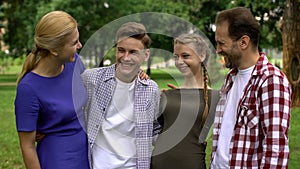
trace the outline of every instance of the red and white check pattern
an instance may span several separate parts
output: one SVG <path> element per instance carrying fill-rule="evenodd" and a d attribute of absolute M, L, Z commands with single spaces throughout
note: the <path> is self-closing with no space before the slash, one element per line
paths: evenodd
<path fill-rule="evenodd" d="M 236 113 L 236 121 L 233 134 L 230 145 L 229 164 L 230 168 L 269 168 L 288 168 L 289 155 L 288 136 L 288 132 L 290 124 L 291 98 L 292 93 L 290 83 L 284 74 L 277 68 L 271 64 L 269 62 L 264 53 L 261 53 L 261 56 L 256 64 L 250 79 L 243 92 L 243 96 L 239 102 L 237 109 L 233 109 L 231 113 Z M 233 69 L 228 73 L 221 91 L 221 97 L 216 110 L 216 115 L 214 124 L 213 141 L 213 148 L 212 159 L 214 158 L 217 147 L 217 145 L 226 99 L 227 94 L 232 86 L 232 78 L 237 74 L 237 69 Z"/>

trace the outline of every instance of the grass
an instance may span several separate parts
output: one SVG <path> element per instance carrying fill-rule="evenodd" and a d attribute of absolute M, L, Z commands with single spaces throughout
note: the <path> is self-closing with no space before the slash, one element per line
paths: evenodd
<path fill-rule="evenodd" d="M 0 74 L 0 119 L 2 120 L 0 124 L 0 145 L 1 149 L 0 154 L 0 169 L 18 169 L 25 168 L 23 164 L 18 138 L 15 125 L 14 106 L 15 92 L 16 86 L 10 82 L 15 82 L 17 76 L 14 74 Z M 298 168 L 300 165 L 300 144 L 297 142 L 300 141 L 300 136 L 299 132 L 300 128 L 300 108 L 293 108 L 291 118 L 291 128 L 289 134 L 290 157 L 289 168 L 294 169 Z M 167 74 L 165 70 L 153 70 L 152 73 L 151 78 L 157 82 L 160 88 L 167 88 L 166 84 L 170 83 L 174 84 L 178 86 L 182 81 L 178 73 L 174 70 L 168 70 Z M 212 143 L 210 138 L 207 148 L 207 164 L 209 164 L 209 161 Z"/>
<path fill-rule="evenodd" d="M 7 169 L 17 169 L 24 168 L 17 134 L 15 124 L 14 107 L 15 89 L 16 89 L 15 85 L 6 85 L 4 86 L 0 85 L 0 117 L 1 121 L 0 126 L 1 131 L 0 134 L 0 145 L 1 149 L 0 154 L 0 168 Z M 1 83 L 4 83 L 3 79 L 7 79 L 10 82 L 16 79 L 15 75 L 0 75 Z"/>
<path fill-rule="evenodd" d="M 289 138 L 290 154 L 290 159 L 289 168 L 292 169 L 294 168 L 295 169 L 299 167 L 300 165 L 300 144 L 297 143 L 300 141 L 300 136 L 299 132 L 300 128 L 300 122 L 299 124 L 300 118 L 300 108 L 293 108 L 292 111 L 291 118 L 291 122 L 290 127 Z"/>
<path fill-rule="evenodd" d="M 175 69 L 159 69 L 157 70 L 151 70 L 151 74 L 150 76 L 152 80 L 156 81 L 160 89 L 168 89 L 167 84 L 172 84 L 176 86 L 179 86 L 183 81 L 182 77 L 181 77 L 179 72 Z"/>
<path fill-rule="evenodd" d="M 1 77 L 0 82 L 4 82 L 2 83 L 7 82 L 13 82 L 14 83 L 16 81 L 17 75 L 13 74 L 2 74 Z"/>

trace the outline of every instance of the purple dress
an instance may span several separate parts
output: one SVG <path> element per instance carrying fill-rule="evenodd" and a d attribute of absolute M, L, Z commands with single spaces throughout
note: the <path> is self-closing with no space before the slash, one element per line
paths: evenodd
<path fill-rule="evenodd" d="M 63 72 L 57 76 L 49 78 L 40 76 L 32 72 L 26 74 L 18 86 L 15 103 L 15 109 L 17 130 L 25 132 L 36 131 L 46 134 L 46 135 L 37 145 L 37 153 L 42 169 L 89 169 L 87 138 L 84 126 L 84 118 L 82 108 L 86 102 L 87 94 L 81 81 L 80 74 L 84 69 L 84 67 L 79 57 L 76 54 L 76 62 L 69 63 L 65 64 Z"/>

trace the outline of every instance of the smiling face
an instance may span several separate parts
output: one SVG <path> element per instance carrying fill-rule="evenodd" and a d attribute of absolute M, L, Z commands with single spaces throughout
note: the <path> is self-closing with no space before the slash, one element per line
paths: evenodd
<path fill-rule="evenodd" d="M 194 50 L 189 46 L 178 43 L 174 45 L 174 54 L 175 64 L 178 69 L 182 74 L 183 76 L 188 77 L 196 76 L 197 74 L 201 72 L 201 61 L 200 57 L 196 54 L 195 50 Z"/>
<path fill-rule="evenodd" d="M 79 33 L 77 27 L 73 32 L 68 38 L 65 45 L 64 45 L 58 53 L 59 58 L 65 62 L 74 62 L 75 60 L 75 55 L 78 49 L 79 49 L 83 46 L 82 45 L 79 40 Z"/>
<path fill-rule="evenodd" d="M 122 81 L 126 82 L 130 82 L 134 80 L 134 79 L 137 75 L 140 69 L 140 67 L 143 62 L 148 60 L 150 53 L 149 49 L 146 49 L 141 41 L 137 39 L 129 37 L 120 40 L 117 44 L 116 55 L 117 65 L 116 72 L 116 76 Z"/>
<path fill-rule="evenodd" d="M 230 37 L 228 31 L 228 23 L 226 22 L 217 25 L 216 30 L 215 37 L 217 44 L 217 53 L 223 56 L 224 57 L 225 65 L 228 68 L 237 68 L 240 66 L 242 55 L 240 50 L 238 46 L 238 39 L 237 41 L 233 41 Z"/>

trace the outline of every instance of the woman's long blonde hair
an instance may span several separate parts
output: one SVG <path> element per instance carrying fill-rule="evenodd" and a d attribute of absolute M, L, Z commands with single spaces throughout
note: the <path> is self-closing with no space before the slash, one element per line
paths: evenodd
<path fill-rule="evenodd" d="M 73 32 L 77 27 L 77 22 L 72 16 L 65 12 L 61 11 L 52 11 L 43 16 L 40 20 L 36 26 L 35 31 L 34 40 L 35 44 L 34 47 L 27 57 L 23 65 L 22 71 L 19 75 L 17 81 L 18 85 L 22 79 L 27 73 L 31 71 L 36 67 L 39 62 L 41 58 L 46 57 L 50 54 L 50 50 L 60 50 L 66 43 L 67 39 Z"/>
<path fill-rule="evenodd" d="M 208 47 L 207 43 L 199 34 L 193 33 L 191 34 L 183 34 L 174 39 L 174 45 L 176 44 L 180 44 L 187 45 L 193 49 L 196 54 L 200 57 L 202 53 L 205 53 L 205 58 L 201 63 L 202 71 L 204 82 L 204 89 L 205 103 L 205 107 L 204 112 L 202 118 L 202 124 L 203 126 L 205 122 L 209 112 L 208 99 L 208 87 L 210 82 L 206 66 L 208 60 L 211 54 L 210 48 Z"/>

